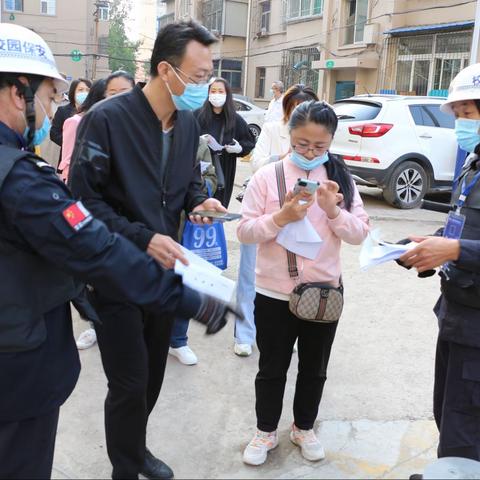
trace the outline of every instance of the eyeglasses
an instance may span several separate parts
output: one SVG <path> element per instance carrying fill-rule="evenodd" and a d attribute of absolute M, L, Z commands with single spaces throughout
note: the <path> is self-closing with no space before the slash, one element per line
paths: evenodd
<path fill-rule="evenodd" d="M 312 148 L 308 145 L 296 144 L 298 145 L 292 145 L 293 150 L 300 154 L 304 155 L 308 153 L 310 150 L 316 156 L 320 156 L 324 154 L 328 149 L 328 147 L 314 147 Z"/>
<path fill-rule="evenodd" d="M 201 78 L 196 80 L 191 77 L 183 71 L 178 67 L 174 66 L 171 67 L 176 71 L 180 73 L 187 79 L 193 83 L 197 85 L 201 85 L 210 84 L 214 79 L 213 72 L 209 72 L 206 74 Z"/>

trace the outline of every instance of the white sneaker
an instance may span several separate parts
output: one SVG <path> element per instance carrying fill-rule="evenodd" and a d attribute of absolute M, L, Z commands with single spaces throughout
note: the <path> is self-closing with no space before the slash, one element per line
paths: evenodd
<path fill-rule="evenodd" d="M 243 459 L 244 463 L 257 466 L 263 464 L 266 460 L 268 452 L 278 446 L 278 440 L 277 431 L 271 432 L 265 432 L 257 430 L 255 435 L 243 452 Z"/>
<path fill-rule="evenodd" d="M 190 349 L 189 345 L 177 348 L 169 348 L 169 354 L 176 357 L 182 364 L 189 365 L 194 365 L 198 363 L 198 359 L 194 352 Z"/>
<path fill-rule="evenodd" d="M 234 353 L 239 356 L 246 357 L 251 355 L 252 353 L 252 349 L 251 345 L 247 344 L 241 344 L 235 343 L 234 348 Z"/>
<path fill-rule="evenodd" d="M 96 344 L 97 339 L 95 330 L 92 328 L 90 328 L 81 333 L 76 342 L 77 348 L 77 349 L 81 350 L 90 348 L 91 347 Z"/>
<path fill-rule="evenodd" d="M 308 430 L 304 430 L 298 429 L 293 423 L 292 430 L 290 434 L 290 438 L 293 443 L 301 448 L 302 456 L 306 459 L 310 461 L 317 461 L 321 460 L 325 458 L 325 453 L 324 449 L 317 438 L 313 429 Z"/>

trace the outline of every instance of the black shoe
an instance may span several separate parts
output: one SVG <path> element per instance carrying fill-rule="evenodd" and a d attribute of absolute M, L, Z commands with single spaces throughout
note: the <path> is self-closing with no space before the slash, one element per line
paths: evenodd
<path fill-rule="evenodd" d="M 146 450 L 144 463 L 140 473 L 148 479 L 167 480 L 171 480 L 174 478 L 174 474 L 170 467 L 158 458 L 154 457 L 152 453 L 147 449 Z"/>
<path fill-rule="evenodd" d="M 412 474 L 409 478 L 409 480 L 423 480 L 423 475 L 421 474 Z"/>

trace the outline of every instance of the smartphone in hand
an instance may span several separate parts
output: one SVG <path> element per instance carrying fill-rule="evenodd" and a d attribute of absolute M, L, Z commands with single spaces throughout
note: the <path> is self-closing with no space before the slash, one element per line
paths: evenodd
<path fill-rule="evenodd" d="M 238 220 L 242 217 L 240 214 L 219 212 L 215 211 L 209 211 L 205 210 L 205 211 L 201 210 L 201 211 L 192 212 L 188 215 L 205 217 L 210 218 L 213 220 L 221 221 L 221 222 Z"/>
<path fill-rule="evenodd" d="M 318 181 L 314 181 L 306 179 L 299 178 L 296 183 L 292 192 L 296 195 L 304 191 L 309 194 L 313 195 L 316 191 L 320 185 Z"/>

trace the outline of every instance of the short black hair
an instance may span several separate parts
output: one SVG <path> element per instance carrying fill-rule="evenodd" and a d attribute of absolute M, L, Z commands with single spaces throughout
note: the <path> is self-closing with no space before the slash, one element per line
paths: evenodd
<path fill-rule="evenodd" d="M 122 70 L 117 70 L 109 75 L 106 79 L 106 85 L 108 89 L 108 84 L 113 80 L 117 78 L 123 78 L 130 82 L 130 83 L 133 88 L 135 85 L 135 80 L 132 74 L 126 71 Z"/>
<path fill-rule="evenodd" d="M 75 96 L 75 92 L 77 88 L 80 83 L 84 83 L 89 87 L 87 88 L 91 88 L 92 84 L 93 83 L 89 80 L 85 78 L 80 78 L 73 80 L 70 85 L 68 95 L 69 102 L 74 108 L 76 104 Z"/>
<path fill-rule="evenodd" d="M 192 41 L 196 41 L 208 47 L 217 41 L 216 37 L 202 25 L 194 21 L 187 22 L 177 22 L 169 24 L 162 28 L 158 33 L 154 46 L 151 59 L 150 73 L 153 78 L 158 75 L 157 70 L 158 64 L 165 60 L 173 66 L 178 66 L 183 58 L 188 43 Z"/>

